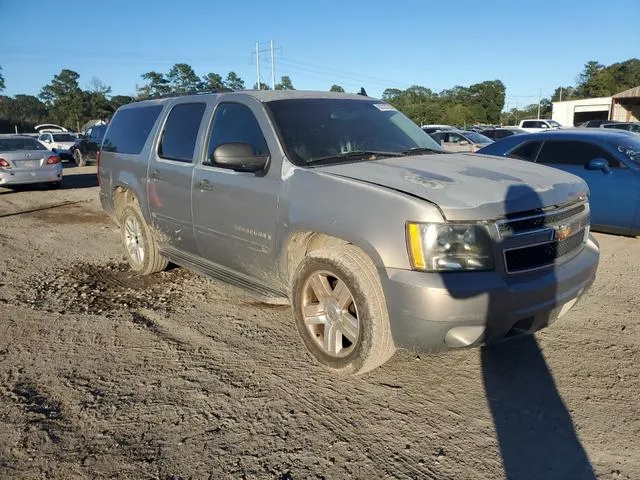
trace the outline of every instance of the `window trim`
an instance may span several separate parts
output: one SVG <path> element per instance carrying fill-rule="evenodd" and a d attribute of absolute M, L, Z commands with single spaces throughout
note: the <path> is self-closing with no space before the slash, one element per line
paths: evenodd
<path fill-rule="evenodd" d="M 180 102 L 172 105 L 164 117 L 163 122 L 158 137 L 155 149 L 155 154 L 157 161 L 177 165 L 193 165 L 197 164 L 197 158 L 199 154 L 198 148 L 198 137 L 200 134 L 201 127 L 207 111 L 207 102 L 197 101 L 189 101 L 187 102 Z M 171 157 L 165 157 L 160 154 L 160 150 L 170 115 L 175 108 L 184 105 L 204 105 L 204 109 L 197 132 L 192 159 L 191 160 L 187 160 Z"/>
<path fill-rule="evenodd" d="M 237 100 L 223 100 L 216 103 L 211 114 L 200 153 L 199 160 L 196 164 L 198 167 L 219 172 L 249 176 L 265 176 L 269 171 L 271 164 L 271 153 L 265 133 L 259 121 L 257 116 L 250 105 Z M 267 162 L 262 170 L 255 172 L 243 172 L 235 170 L 231 168 L 204 163 L 208 160 L 208 152 L 213 126 L 217 112 L 221 106 L 230 104 L 242 106 L 250 111 L 259 127 L 267 148 Z"/>

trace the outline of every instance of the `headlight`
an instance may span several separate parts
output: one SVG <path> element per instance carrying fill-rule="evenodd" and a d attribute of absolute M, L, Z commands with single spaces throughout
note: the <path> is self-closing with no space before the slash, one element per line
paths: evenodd
<path fill-rule="evenodd" d="M 493 270 L 492 245 L 488 230 L 483 225 L 435 224 L 407 223 L 407 230 L 408 248 L 413 267 L 418 270 L 429 271 L 454 271 L 477 270 Z"/>

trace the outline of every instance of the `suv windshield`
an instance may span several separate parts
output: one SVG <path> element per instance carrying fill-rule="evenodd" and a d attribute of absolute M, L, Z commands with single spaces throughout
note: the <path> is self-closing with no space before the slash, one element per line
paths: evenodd
<path fill-rule="evenodd" d="M 632 135 L 629 135 L 629 138 L 622 141 L 616 141 L 614 145 L 618 151 L 634 162 L 640 165 L 640 138 L 636 138 Z"/>
<path fill-rule="evenodd" d="M 386 156 L 401 156 L 413 150 L 417 151 L 424 150 L 442 152 L 441 147 L 419 127 L 393 107 L 380 101 L 373 100 L 329 99 L 298 99 L 270 101 L 266 104 L 271 112 L 289 159 L 298 165 L 351 162 L 360 160 L 368 154 L 370 159 Z"/>
<path fill-rule="evenodd" d="M 70 134 L 53 134 L 53 140 L 56 142 L 74 142 L 76 139 L 76 137 Z"/>

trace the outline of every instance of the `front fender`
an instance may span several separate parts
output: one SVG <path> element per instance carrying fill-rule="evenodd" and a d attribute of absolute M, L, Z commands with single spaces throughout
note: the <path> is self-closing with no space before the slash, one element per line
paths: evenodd
<path fill-rule="evenodd" d="M 281 217 L 279 221 L 283 228 L 279 236 L 278 248 L 281 266 L 286 265 L 289 241 L 298 232 L 315 232 L 338 238 L 357 246 L 367 253 L 381 273 L 387 268 L 411 269 L 406 246 L 406 221 L 431 222 L 444 221 L 437 207 L 421 199 L 383 187 L 325 173 L 315 169 L 295 169 L 285 181 L 280 204 Z"/>

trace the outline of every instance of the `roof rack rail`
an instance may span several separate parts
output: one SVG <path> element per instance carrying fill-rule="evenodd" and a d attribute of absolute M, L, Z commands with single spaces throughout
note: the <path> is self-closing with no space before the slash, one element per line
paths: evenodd
<path fill-rule="evenodd" d="M 186 96 L 199 95 L 221 93 L 225 93 L 234 92 L 234 90 L 227 88 L 220 88 L 218 89 L 213 89 L 205 91 L 199 91 L 180 93 L 172 93 L 161 95 L 150 96 L 140 100 L 152 100 L 168 98 L 172 98 Z"/>

